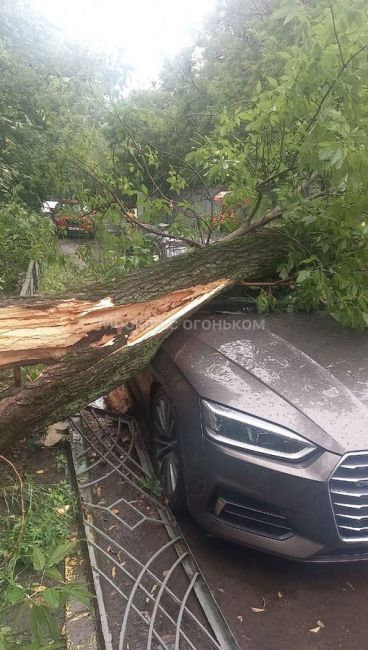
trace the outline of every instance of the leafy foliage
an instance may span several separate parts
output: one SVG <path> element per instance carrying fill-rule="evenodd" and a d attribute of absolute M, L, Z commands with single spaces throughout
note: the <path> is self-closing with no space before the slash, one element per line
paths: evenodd
<path fill-rule="evenodd" d="M 283 277 L 299 278 L 287 303 L 269 300 L 267 308 L 310 309 L 324 308 L 345 325 L 365 327 L 367 319 L 367 229 L 363 224 L 367 201 L 367 56 L 366 42 L 367 8 L 364 0 L 355 0 L 348 5 L 343 0 L 314 2 L 294 0 L 275 0 L 271 2 L 226 0 L 208 21 L 206 30 L 193 49 L 184 51 L 164 69 L 160 89 L 139 93 L 115 105 L 106 137 L 114 144 L 114 162 L 122 193 L 129 187 L 129 194 L 139 187 L 140 204 L 149 222 L 167 221 L 171 235 L 191 237 L 206 243 L 216 236 L 245 233 L 268 224 L 283 230 L 290 243 L 290 255 L 280 271 Z M 201 187 L 210 207 L 205 213 L 193 202 L 193 191 Z M 229 190 L 220 208 L 215 205 L 213 187 Z"/>
<path fill-rule="evenodd" d="M 55 197 L 74 195 L 80 190 L 89 188 L 93 191 L 94 185 L 80 170 L 75 158 L 89 161 L 93 165 L 103 145 L 99 127 L 103 118 L 102 80 L 107 73 L 108 67 L 105 62 L 63 41 L 58 31 L 33 13 L 23 0 L 3 0 L 0 9 L 0 65 L 2 73 L 0 83 L 0 129 L 1 141 L 0 164 L 0 200 L 9 202 L 17 199 L 38 210 L 42 201 Z"/>
<path fill-rule="evenodd" d="M 74 261 L 68 256 L 58 255 L 43 268 L 41 279 L 41 290 L 48 293 L 56 293 L 73 290 L 77 290 L 91 283 L 104 282 L 105 285 L 113 284 L 116 279 L 134 269 L 152 264 L 157 252 L 155 242 L 128 226 L 114 234 L 109 233 L 104 226 L 99 225 L 97 231 L 95 242 L 81 242 L 77 249 L 76 254 L 79 259 Z"/>
<path fill-rule="evenodd" d="M 56 238 L 53 224 L 50 220 L 33 212 L 28 211 L 18 203 L 0 204 L 0 291 L 10 292 L 18 289 L 24 278 L 30 259 L 34 259 L 40 263 L 50 261 L 56 254 Z"/>
<path fill-rule="evenodd" d="M 186 49 L 165 66 L 158 86 L 123 96 L 119 82 L 119 68 L 111 72 L 107 64 L 56 40 L 52 48 L 43 42 L 42 27 L 18 0 L 14 5 L 7 0 L 0 11 L 5 19 L 0 30 L 0 57 L 4 70 L 0 116 L 5 145 L 0 162 L 0 197 L 22 196 L 30 205 L 36 197 L 66 192 L 100 210 L 120 214 L 120 223 L 132 222 L 131 209 L 137 205 L 141 223 L 157 229 L 164 222 L 167 233 L 192 245 L 206 245 L 218 237 L 237 236 L 265 226 L 282 230 L 289 243 L 289 255 L 278 271 L 289 283 L 290 295 L 277 301 L 266 292 L 259 296 L 259 309 L 326 309 L 343 324 L 358 327 L 367 326 L 367 230 L 364 219 L 367 206 L 368 55 L 366 37 L 368 18 L 366 0 L 231 0 L 221 0 L 194 46 Z M 104 238 L 101 255 L 95 256 L 87 246 L 80 251 L 88 267 L 77 274 L 60 259 L 50 267 L 44 286 L 61 288 L 82 282 L 112 278 L 152 259 L 151 242 L 127 228 L 120 239 Z M 31 67 L 25 62 L 31 24 L 34 28 Z M 227 192 L 221 202 L 214 198 L 220 189 Z M 15 79 L 21 80 L 21 91 L 17 95 Z"/>
<path fill-rule="evenodd" d="M 2 535 L 0 545 L 0 566 L 5 561 L 0 570 L 0 616 L 2 622 L 19 619 L 24 627 L 24 633 L 19 636 L 13 629 L 5 625 L 0 630 L 0 649 L 11 650 L 22 642 L 22 647 L 28 650 L 39 650 L 44 647 L 53 648 L 65 647 L 60 640 L 58 613 L 69 598 L 75 598 L 88 605 L 92 597 L 84 586 L 74 583 L 66 583 L 58 567 L 67 555 L 75 552 L 77 542 L 68 540 L 70 527 L 75 517 L 75 498 L 69 483 L 63 481 L 56 485 L 48 487 L 43 487 L 34 483 L 30 478 L 24 482 L 24 521 L 14 513 L 19 505 L 19 490 L 13 486 L 3 486 L 8 510 L 7 514 L 2 514 Z M 26 631 L 29 625 L 30 634 Z"/>

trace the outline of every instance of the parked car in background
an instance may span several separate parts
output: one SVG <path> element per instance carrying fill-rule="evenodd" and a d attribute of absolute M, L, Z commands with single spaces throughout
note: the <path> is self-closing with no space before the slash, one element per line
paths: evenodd
<path fill-rule="evenodd" d="M 72 235 L 85 235 L 91 238 L 95 237 L 96 227 L 95 220 L 96 210 L 88 211 L 88 208 L 82 207 L 78 201 L 73 199 L 62 199 L 58 201 L 48 201 L 44 202 L 41 208 L 41 212 L 51 218 L 55 225 L 58 233 L 65 236 Z"/>
<path fill-rule="evenodd" d="M 262 317 L 252 313 L 243 298 L 229 295 L 213 302 L 186 322 L 166 340 L 146 371 L 136 376 L 131 385 L 133 391 L 150 414 L 152 426 L 152 452 L 158 476 L 170 505 L 178 509 L 185 504 L 199 524 L 217 535 L 257 549 L 304 561 L 329 562 L 368 559 L 368 337 L 366 333 L 344 329 L 326 314 L 275 314 Z"/>

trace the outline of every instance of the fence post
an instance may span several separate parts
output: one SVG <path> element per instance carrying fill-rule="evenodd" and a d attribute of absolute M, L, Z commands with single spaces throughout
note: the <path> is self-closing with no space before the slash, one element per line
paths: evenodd
<path fill-rule="evenodd" d="M 21 289 L 20 293 L 20 297 L 32 296 L 37 292 L 38 288 L 39 271 L 39 267 L 38 263 L 34 260 L 30 260 L 27 271 L 26 276 Z M 21 367 L 16 367 L 13 372 L 14 382 L 14 387 L 21 387 Z"/>
<path fill-rule="evenodd" d="M 13 372 L 14 376 L 14 386 L 16 387 L 20 387 L 21 385 L 21 369 L 20 367 L 16 367 Z"/>

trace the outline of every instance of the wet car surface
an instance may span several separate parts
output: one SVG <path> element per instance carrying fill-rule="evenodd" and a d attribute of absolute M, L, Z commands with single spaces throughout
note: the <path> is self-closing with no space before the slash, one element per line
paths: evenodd
<path fill-rule="evenodd" d="M 190 319 L 163 344 L 142 381 L 137 380 L 138 390 L 152 415 L 154 454 L 159 477 L 174 509 L 185 501 L 192 515 L 201 526 L 224 538 L 281 556 L 311 562 L 332 562 L 368 559 L 368 338 L 366 333 L 345 330 L 325 314 L 275 314 L 262 318 L 250 313 L 237 314 L 213 305 Z"/>

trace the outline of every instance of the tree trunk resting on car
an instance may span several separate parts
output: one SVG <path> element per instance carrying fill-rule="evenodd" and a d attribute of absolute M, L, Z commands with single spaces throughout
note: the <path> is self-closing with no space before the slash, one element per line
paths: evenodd
<path fill-rule="evenodd" d="M 29 300 L 5 301 L 0 306 L 0 369 L 43 362 L 48 365 L 36 381 L 26 383 L 22 387 L 6 391 L 0 398 L 0 445 L 7 443 L 13 438 L 27 436 L 51 423 L 71 415 L 80 408 L 124 382 L 147 365 L 172 328 L 212 297 L 239 279 L 254 281 L 274 276 L 277 265 L 285 257 L 286 239 L 274 231 L 265 230 L 242 238 L 218 243 L 131 273 L 108 286 L 95 285 L 74 296 L 64 295 L 60 298 L 38 297 Z"/>

